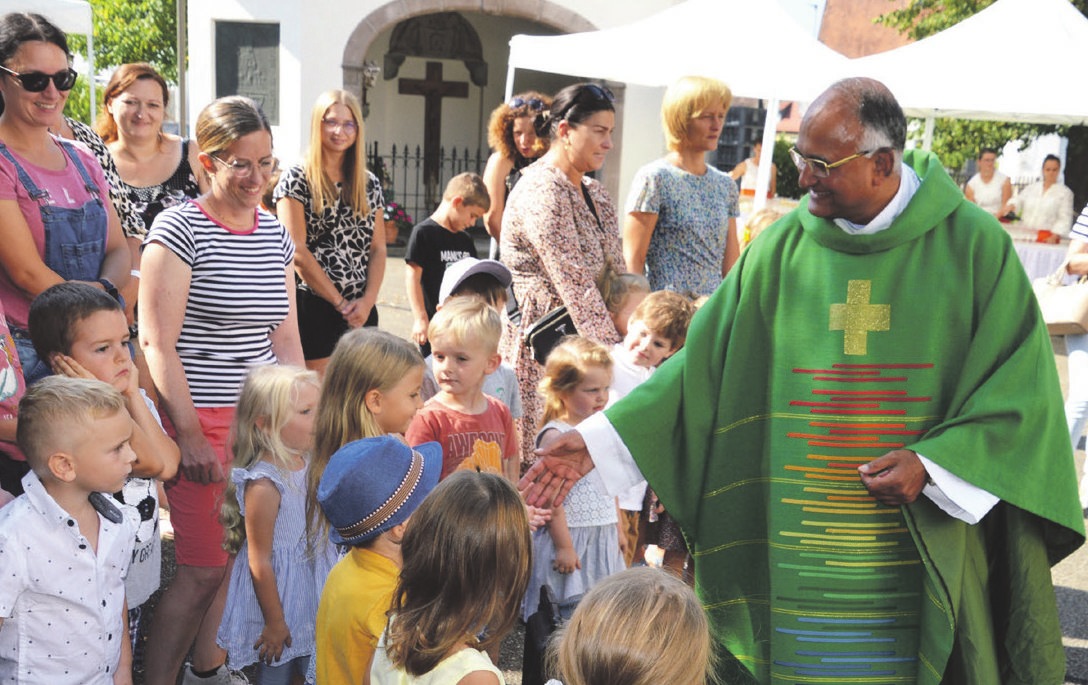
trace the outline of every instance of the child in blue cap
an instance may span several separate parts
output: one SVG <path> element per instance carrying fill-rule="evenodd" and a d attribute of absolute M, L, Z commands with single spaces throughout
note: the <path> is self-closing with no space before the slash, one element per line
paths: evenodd
<path fill-rule="evenodd" d="M 402 564 L 400 544 L 410 516 L 438 482 L 442 466 L 442 452 L 439 443 L 430 442 L 411 448 L 395 437 L 386 436 L 352 441 L 334 453 L 321 478 L 316 498 L 330 523 L 329 539 L 335 544 L 350 546 L 349 552 L 332 568 L 323 590 L 317 615 L 316 638 L 316 676 L 319 683 L 368 683 L 374 652 L 387 621 L 386 613 L 390 607 Z"/>

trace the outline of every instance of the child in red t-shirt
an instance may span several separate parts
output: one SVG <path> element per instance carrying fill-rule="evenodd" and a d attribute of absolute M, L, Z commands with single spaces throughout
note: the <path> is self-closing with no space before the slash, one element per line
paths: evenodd
<path fill-rule="evenodd" d="M 503 475 L 515 483 L 518 479 L 517 438 L 509 409 L 500 401 L 485 395 L 482 390 L 484 378 L 498 368 L 502 358 L 497 351 L 502 329 L 500 315 L 478 298 L 456 298 L 447 302 L 430 322 L 428 333 L 432 348 L 434 374 L 441 390 L 416 415 L 406 435 L 407 442 L 412 446 L 431 441 L 439 442 L 443 449 L 442 479 L 457 469 L 471 469 Z"/>

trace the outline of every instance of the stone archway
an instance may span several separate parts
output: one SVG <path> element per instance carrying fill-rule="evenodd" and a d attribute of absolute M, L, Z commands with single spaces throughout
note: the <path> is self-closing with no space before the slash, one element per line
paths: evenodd
<path fill-rule="evenodd" d="M 424 14 L 459 11 L 472 12 L 488 11 L 487 1 L 482 8 L 479 0 L 415 0 L 410 7 L 402 0 L 393 0 L 365 16 L 358 24 L 347 41 L 342 58 L 343 87 L 361 98 L 364 78 L 363 64 L 371 43 L 383 30 L 407 18 Z M 597 30 L 596 26 L 576 12 L 546 0 L 503 0 L 500 15 L 527 19 L 551 26 L 566 32 L 579 32 Z"/>

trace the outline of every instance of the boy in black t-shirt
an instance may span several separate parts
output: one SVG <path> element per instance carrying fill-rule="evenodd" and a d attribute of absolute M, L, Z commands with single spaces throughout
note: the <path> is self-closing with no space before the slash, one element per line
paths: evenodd
<path fill-rule="evenodd" d="M 466 257 L 477 257 L 477 252 L 472 238 L 463 231 L 477 222 L 490 207 L 490 198 L 481 176 L 473 173 L 463 173 L 451 179 L 446 187 L 441 204 L 430 217 L 414 227 L 408 244 L 406 256 L 406 283 L 409 301 L 413 315 L 412 339 L 420 346 L 425 357 L 429 352 L 427 333 L 429 323 L 436 311 L 443 274 L 449 265 Z"/>

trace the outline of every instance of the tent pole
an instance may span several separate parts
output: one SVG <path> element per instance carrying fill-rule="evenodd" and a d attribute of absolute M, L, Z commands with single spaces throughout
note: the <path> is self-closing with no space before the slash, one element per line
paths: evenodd
<path fill-rule="evenodd" d="M 770 184 L 771 167 L 775 142 L 775 134 L 779 116 L 780 101 L 776 95 L 769 102 L 766 115 L 762 143 L 762 152 L 758 172 L 752 211 L 757 212 L 766 205 L 768 192 Z"/>
<path fill-rule="evenodd" d="M 923 150 L 927 151 L 931 151 L 932 147 L 935 125 L 935 116 L 931 113 L 926 119 L 923 140 Z"/>
<path fill-rule="evenodd" d="M 508 66 L 505 88 L 504 102 L 509 101 L 512 97 L 513 94 L 514 78 L 516 68 L 511 62 Z"/>
<path fill-rule="evenodd" d="M 505 88 L 504 102 L 508 102 L 513 97 L 514 77 L 516 68 L 513 63 L 508 63 L 508 67 Z M 499 252 L 499 244 L 494 237 L 490 238 L 489 257 L 497 260 Z"/>
<path fill-rule="evenodd" d="M 92 29 L 87 35 L 88 82 L 89 94 L 90 117 L 92 126 L 95 122 L 96 118 L 95 65 L 95 61 L 93 43 L 93 18 L 92 21 Z"/>
<path fill-rule="evenodd" d="M 179 126 L 179 135 L 184 138 L 189 138 L 188 125 L 187 75 L 187 0 L 177 0 L 176 7 L 176 45 L 178 92 L 178 107 L 177 111 Z"/>

